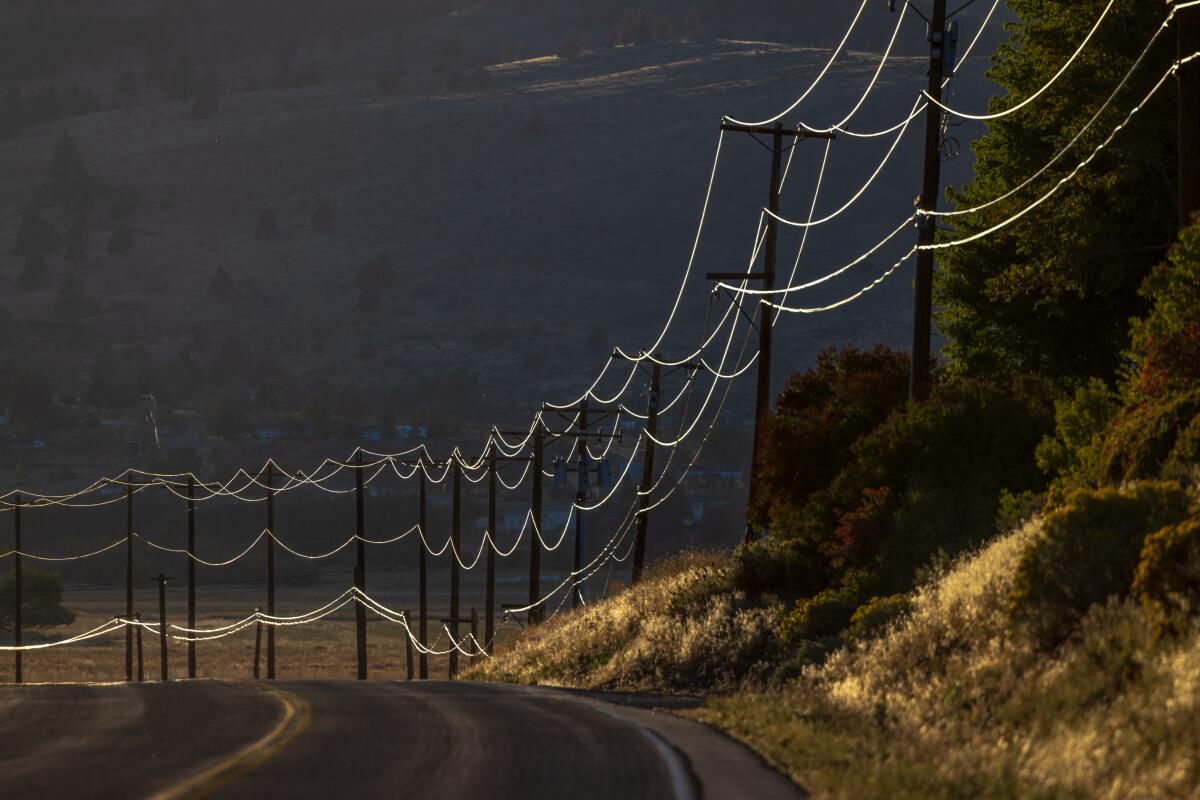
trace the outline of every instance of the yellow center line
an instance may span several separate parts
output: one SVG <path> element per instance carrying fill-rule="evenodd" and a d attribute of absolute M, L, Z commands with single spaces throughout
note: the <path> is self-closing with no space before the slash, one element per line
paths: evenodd
<path fill-rule="evenodd" d="M 281 704 L 284 715 L 266 735 L 212 766 L 152 795 L 150 800 L 176 800 L 202 798 L 209 796 L 233 780 L 255 769 L 282 749 L 309 726 L 312 716 L 312 708 L 308 702 L 291 693 L 258 684 L 253 684 L 256 688 L 269 694 Z"/>

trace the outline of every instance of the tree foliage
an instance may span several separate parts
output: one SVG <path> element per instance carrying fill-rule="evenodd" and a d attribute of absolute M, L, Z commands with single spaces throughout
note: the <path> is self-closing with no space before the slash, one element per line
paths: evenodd
<path fill-rule="evenodd" d="M 1003 230 L 970 245 L 941 251 L 935 290 L 941 310 L 937 327 L 951 340 L 945 351 L 953 372 L 1000 379 L 1016 371 L 1046 375 L 1067 386 L 1094 376 L 1112 377 L 1126 348 L 1128 320 L 1144 309 L 1138 287 L 1173 239 L 1177 219 L 1174 92 L 1163 90 L 1141 110 L 1106 150 L 1050 201 Z M 988 132 L 974 144 L 976 160 L 974 181 L 948 193 L 959 207 L 971 207 L 998 197 L 1036 173 L 1084 126 L 1130 67 L 1165 15 L 1165 5 L 1157 0 L 1119 0 L 1091 44 L 1054 86 L 1026 109 L 988 123 Z M 1105 0 L 1010 0 L 1007 7 L 1020 18 L 1010 26 L 1011 38 L 996 54 L 988 77 L 1007 92 L 991 99 L 991 110 L 1001 110 L 1029 96 L 1056 72 L 1081 42 L 1105 5 Z M 1119 123 L 1167 68 L 1174 48 L 1174 36 L 1163 36 L 1130 82 L 1070 153 L 1029 188 L 980 212 L 955 218 L 956 237 L 986 229 L 1018 212 L 1060 180 Z"/>
<path fill-rule="evenodd" d="M 74 622 L 75 614 L 62 605 L 63 583 L 59 575 L 23 565 L 22 572 L 22 592 L 21 605 L 23 629 L 39 630 L 68 625 Z M 10 632 L 14 630 L 15 586 L 15 576 L 10 572 L 0 579 L 0 631 Z"/>

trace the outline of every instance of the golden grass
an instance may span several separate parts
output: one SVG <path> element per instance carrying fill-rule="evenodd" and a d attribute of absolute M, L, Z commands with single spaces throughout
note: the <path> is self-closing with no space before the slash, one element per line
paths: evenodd
<path fill-rule="evenodd" d="M 559 615 L 515 638 L 510 645 L 498 647 L 496 658 L 480 663 L 468 676 L 475 679 L 612 689 L 684 692 L 710 691 L 715 687 L 732 688 L 770 654 L 774 628 L 784 609 L 777 603 L 754 605 L 743 593 L 728 586 L 725 558 L 704 553 L 687 553 L 653 567 L 636 588 L 618 592 L 606 600 Z"/>
<path fill-rule="evenodd" d="M 339 614 L 313 624 L 278 628 L 276 636 L 277 679 L 352 678 L 356 676 L 356 641 L 353 614 Z M 24 653 L 23 670 L 25 682 L 74 682 L 124 680 L 125 633 L 119 632 L 78 644 Z M 250 679 L 253 675 L 255 632 L 253 627 L 223 639 L 197 643 L 197 678 Z M 406 647 L 403 627 L 371 618 L 368 622 L 368 666 L 370 679 L 403 680 L 406 676 Z M 156 634 L 143 630 L 144 673 L 147 680 L 160 679 L 160 642 Z M 73 625 L 46 632 L 45 640 L 58 640 L 90 629 L 108 618 L 81 611 Z M 170 640 L 167 646 L 170 678 L 186 678 L 187 650 L 185 642 Z M 429 656 L 430 678 L 446 678 L 449 659 L 444 656 Z M 227 624 L 235 618 L 232 613 L 198 619 L 198 628 Z M 0 676 L 11 680 L 13 655 L 4 652 L 0 656 Z M 266 629 L 262 639 L 261 674 L 266 675 Z M 466 669 L 470 660 L 460 657 L 460 670 Z M 431 623 L 431 639 L 438 626 Z M 36 639 L 26 636 L 26 643 L 35 643 Z M 414 651 L 414 669 L 419 664 Z"/>
<path fill-rule="evenodd" d="M 1036 520 L 991 545 L 916 593 L 912 614 L 875 641 L 841 650 L 782 690 L 716 699 L 699 715 L 749 742 L 818 797 L 844 798 L 899 797 L 1060 797 L 1121 798 L 1200 797 L 1200 624 L 1176 641 L 1155 641 L 1151 624 L 1137 604 L 1114 602 L 1089 612 L 1078 637 L 1051 655 L 1007 633 L 1004 612 L 1014 570 L 1024 546 L 1039 528 Z"/>

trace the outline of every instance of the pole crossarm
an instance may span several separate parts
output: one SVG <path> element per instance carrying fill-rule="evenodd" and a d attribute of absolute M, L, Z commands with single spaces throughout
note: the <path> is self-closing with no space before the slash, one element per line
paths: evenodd
<path fill-rule="evenodd" d="M 803 130 L 779 130 L 775 127 L 746 125 L 729 122 L 722 122 L 719 129 L 724 132 L 737 132 L 753 134 L 774 135 L 778 134 L 787 137 L 798 139 L 818 139 L 831 140 L 836 139 L 836 134 L 832 132 L 815 132 Z"/>

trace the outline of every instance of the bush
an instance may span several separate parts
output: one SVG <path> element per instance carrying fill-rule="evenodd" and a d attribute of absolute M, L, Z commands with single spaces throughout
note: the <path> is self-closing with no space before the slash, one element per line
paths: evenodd
<path fill-rule="evenodd" d="M 1152 615 L 1158 618 L 1161 632 L 1174 629 L 1171 618 L 1177 614 L 1191 615 L 1200 610 L 1200 518 L 1193 518 L 1176 524 L 1167 526 L 1145 538 L 1132 587 L 1133 592 Z"/>
<path fill-rule="evenodd" d="M 1055 401 L 1055 415 L 1056 429 L 1054 435 L 1043 440 L 1037 448 L 1036 457 L 1039 466 L 1063 485 L 1095 485 L 1097 476 L 1100 454 L 1109 425 L 1120 409 L 1120 397 L 1101 380 L 1094 379 L 1087 384 L 1077 389 L 1073 396 Z"/>
<path fill-rule="evenodd" d="M 794 648 L 806 641 L 819 640 L 837 636 L 850 625 L 857 609 L 875 595 L 879 585 L 877 578 L 867 571 L 859 569 L 847 573 L 837 587 L 825 589 L 812 597 L 796 601 L 794 608 L 781 620 L 778 632 L 780 640 L 784 645 Z"/>
<path fill-rule="evenodd" d="M 733 555 L 730 568 L 731 585 L 751 596 L 758 596 L 768 592 L 804 596 L 812 595 L 827 585 L 829 577 L 825 559 L 817 552 L 803 542 L 772 537 L 739 546 Z"/>
<path fill-rule="evenodd" d="M 236 287 L 233 280 L 224 267 L 219 267 L 210 280 L 208 289 L 209 293 L 213 298 L 222 299 L 232 296 L 236 291 Z"/>
<path fill-rule="evenodd" d="M 908 594 L 896 594 L 885 597 L 875 597 L 855 610 L 851 618 L 849 627 L 845 630 L 845 639 L 849 642 L 863 642 L 875 638 L 899 619 L 908 613 L 912 607 L 912 600 Z"/>
<path fill-rule="evenodd" d="M 322 232 L 327 232 L 332 230 L 337 220 L 337 214 L 333 207 L 328 203 L 322 202 L 315 211 L 313 215 L 312 222 L 315 228 Z"/>
<path fill-rule="evenodd" d="M 1011 626 L 1029 634 L 1040 645 L 1051 649 L 1066 639 L 1089 608 L 1113 596 L 1122 597 L 1128 593 L 1146 534 L 1186 518 L 1188 511 L 1189 496 L 1177 482 L 1142 482 L 1125 489 L 1078 490 L 1071 495 L 1066 506 L 1047 515 L 1039 535 L 1026 547 L 1017 568 L 1009 599 L 1008 615 Z"/>
<path fill-rule="evenodd" d="M 1172 392 L 1159 399 L 1150 399 L 1125 409 L 1113 422 L 1099 457 L 1101 478 L 1114 483 L 1158 477 L 1164 469 L 1196 463 L 1200 458 L 1200 450 L 1197 446 L 1197 430 L 1200 426 L 1200 388 L 1185 392 Z"/>

